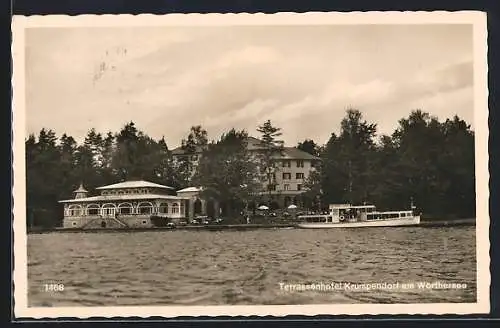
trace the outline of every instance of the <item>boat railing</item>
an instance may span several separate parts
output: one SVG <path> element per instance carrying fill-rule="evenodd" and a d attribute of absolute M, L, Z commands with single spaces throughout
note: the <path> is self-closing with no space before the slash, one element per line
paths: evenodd
<path fill-rule="evenodd" d="M 306 214 L 304 215 L 300 215 L 297 217 L 302 218 L 308 218 L 325 217 L 330 217 L 333 215 L 331 214 Z"/>

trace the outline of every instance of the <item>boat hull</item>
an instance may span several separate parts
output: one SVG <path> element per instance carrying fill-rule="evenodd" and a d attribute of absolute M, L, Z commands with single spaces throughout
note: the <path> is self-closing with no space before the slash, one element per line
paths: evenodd
<path fill-rule="evenodd" d="M 413 216 L 415 217 L 392 219 L 379 220 L 367 221 L 351 222 L 339 223 L 301 223 L 297 224 L 297 227 L 305 229 L 317 229 L 340 228 L 351 228 L 374 227 L 386 227 L 409 226 L 414 226 L 420 224 L 420 216 Z"/>

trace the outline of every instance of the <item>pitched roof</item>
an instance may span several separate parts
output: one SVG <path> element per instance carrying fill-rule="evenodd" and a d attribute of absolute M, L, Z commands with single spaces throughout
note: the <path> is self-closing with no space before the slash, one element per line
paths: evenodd
<path fill-rule="evenodd" d="M 109 185 L 99 187 L 95 188 L 99 190 L 112 189 L 134 188 L 156 188 L 171 189 L 175 189 L 172 187 L 158 184 L 147 181 L 141 180 L 137 180 L 139 181 L 127 181 Z"/>
<path fill-rule="evenodd" d="M 202 190 L 202 188 L 200 187 L 188 187 L 177 191 L 177 193 L 188 192 L 198 192 Z"/>
<path fill-rule="evenodd" d="M 183 155 L 187 152 L 181 147 L 178 147 L 174 149 L 170 152 L 174 155 Z M 195 146 L 195 149 L 194 154 L 198 154 L 203 152 L 203 148 L 200 146 Z"/>
<path fill-rule="evenodd" d="M 74 191 L 74 193 L 81 192 L 87 192 L 87 190 L 83 187 L 83 183 L 82 185 L 81 183 L 78 189 Z"/>
<path fill-rule="evenodd" d="M 262 141 L 254 137 L 248 137 L 246 141 L 247 141 L 247 149 L 250 150 L 256 150 L 265 148 Z"/>
<path fill-rule="evenodd" d="M 166 199 L 171 199 L 175 200 L 188 199 L 178 196 L 169 195 L 153 194 L 126 194 L 124 195 L 110 195 L 102 196 L 104 195 L 81 198 L 72 199 L 64 200 L 60 200 L 59 203 L 72 203 L 85 202 L 108 201 L 124 201 L 143 200 Z"/>
<path fill-rule="evenodd" d="M 318 160 L 319 158 L 306 152 L 294 147 L 284 147 L 283 151 L 281 153 L 274 156 L 273 157 L 277 159 L 301 159 Z"/>
<path fill-rule="evenodd" d="M 295 147 L 284 147 L 282 156 L 276 156 L 276 158 L 291 159 L 319 159 L 319 158 L 301 150 Z M 261 140 L 257 138 L 249 136 L 246 141 L 247 141 L 247 149 L 250 151 L 257 151 L 265 148 Z M 182 155 L 186 153 L 180 146 L 171 151 L 173 155 Z M 199 146 L 196 146 L 195 154 L 202 153 L 203 149 Z"/>

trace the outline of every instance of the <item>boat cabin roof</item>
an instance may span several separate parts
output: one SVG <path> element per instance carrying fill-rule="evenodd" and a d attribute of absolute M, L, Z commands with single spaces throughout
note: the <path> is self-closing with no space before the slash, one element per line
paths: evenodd
<path fill-rule="evenodd" d="M 375 212 L 369 213 L 369 215 L 386 214 L 392 214 L 409 213 L 414 213 L 410 210 L 403 210 L 399 211 L 385 211 Z"/>
<path fill-rule="evenodd" d="M 341 204 L 330 204 L 329 207 L 331 209 L 366 209 L 370 208 L 374 209 L 375 207 L 375 205 L 359 205 Z"/>

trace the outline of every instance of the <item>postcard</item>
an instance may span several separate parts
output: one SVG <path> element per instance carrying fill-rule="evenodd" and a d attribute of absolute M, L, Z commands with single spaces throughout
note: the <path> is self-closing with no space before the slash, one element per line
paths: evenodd
<path fill-rule="evenodd" d="M 13 171 L 14 297 L 16 318 L 166 317 L 409 314 L 470 314 L 490 312 L 489 239 L 487 37 L 485 12 L 392 12 L 233 14 L 18 16 L 13 17 Z"/>

